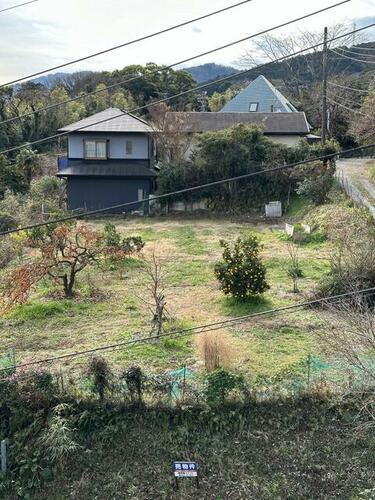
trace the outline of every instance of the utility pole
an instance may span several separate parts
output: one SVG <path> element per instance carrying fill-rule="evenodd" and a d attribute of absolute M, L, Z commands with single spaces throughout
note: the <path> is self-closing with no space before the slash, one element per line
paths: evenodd
<path fill-rule="evenodd" d="M 323 52 L 322 87 L 322 125 L 321 142 L 323 145 L 326 143 L 327 129 L 327 68 L 328 46 L 327 48 L 328 30 L 326 26 L 324 29 L 324 39 Z"/>

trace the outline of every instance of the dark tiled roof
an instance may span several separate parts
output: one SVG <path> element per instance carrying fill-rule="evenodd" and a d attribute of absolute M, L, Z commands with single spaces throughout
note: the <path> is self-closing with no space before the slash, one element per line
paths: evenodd
<path fill-rule="evenodd" d="M 168 112 L 165 117 L 175 123 L 179 123 L 182 131 L 187 132 L 202 132 L 222 130 L 238 124 L 253 124 L 263 126 L 265 134 L 292 135 L 304 135 L 309 133 L 310 129 L 304 112 L 282 113 L 265 113 L 243 112 Z"/>
<path fill-rule="evenodd" d="M 73 132 L 78 129 L 82 132 L 135 132 L 150 133 L 154 130 L 148 125 L 146 121 L 131 114 L 126 113 L 118 108 L 109 108 L 105 110 L 59 129 L 60 132 Z"/>
<path fill-rule="evenodd" d="M 119 160 L 119 161 L 88 162 L 69 160 L 69 167 L 59 171 L 57 175 L 61 177 L 82 176 L 93 176 L 138 177 L 153 177 L 157 176 L 157 173 L 144 165 L 137 163 L 130 163 Z"/>

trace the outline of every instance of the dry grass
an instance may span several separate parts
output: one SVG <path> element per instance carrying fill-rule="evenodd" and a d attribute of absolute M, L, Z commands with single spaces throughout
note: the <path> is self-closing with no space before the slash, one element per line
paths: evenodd
<path fill-rule="evenodd" d="M 197 351 L 199 356 L 204 363 L 205 369 L 208 371 L 212 371 L 219 368 L 231 369 L 236 363 L 237 365 L 240 355 L 240 351 L 238 346 L 233 338 L 230 334 L 223 332 L 206 332 L 198 336 L 195 341 Z"/>

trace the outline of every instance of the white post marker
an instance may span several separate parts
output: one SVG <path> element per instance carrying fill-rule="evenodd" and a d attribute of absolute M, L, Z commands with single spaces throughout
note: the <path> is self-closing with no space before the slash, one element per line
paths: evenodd
<path fill-rule="evenodd" d="M 5 474 L 7 469 L 7 464 L 6 445 L 6 440 L 2 440 L 1 443 L 0 447 L 1 461 L 1 472 Z"/>
<path fill-rule="evenodd" d="M 196 462 L 184 461 L 175 461 L 172 468 L 175 480 L 176 490 L 179 486 L 178 481 L 179 478 L 184 478 L 188 477 L 196 479 L 196 485 L 199 489 L 198 469 L 198 465 Z"/>

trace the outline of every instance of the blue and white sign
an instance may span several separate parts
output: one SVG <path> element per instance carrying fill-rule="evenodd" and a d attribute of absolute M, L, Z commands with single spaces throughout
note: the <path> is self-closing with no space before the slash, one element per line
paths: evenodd
<path fill-rule="evenodd" d="M 174 475 L 176 478 L 181 477 L 197 477 L 198 475 L 198 467 L 196 462 L 188 462 L 183 461 L 179 462 L 174 462 L 173 465 L 173 469 Z"/>

